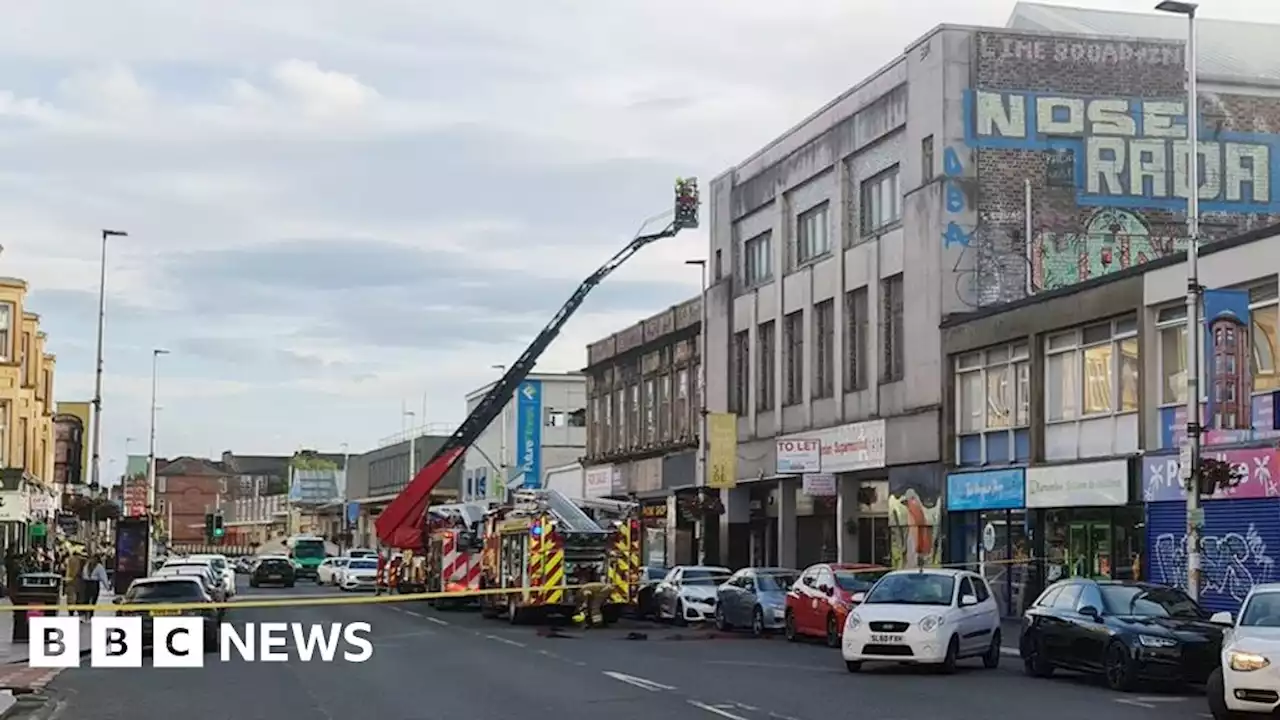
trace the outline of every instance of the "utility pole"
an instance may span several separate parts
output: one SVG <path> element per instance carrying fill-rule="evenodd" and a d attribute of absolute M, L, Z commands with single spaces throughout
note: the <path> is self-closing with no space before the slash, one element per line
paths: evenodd
<path fill-rule="evenodd" d="M 149 517 L 155 514 L 157 494 L 156 467 L 156 432 L 157 410 L 158 358 L 162 355 L 168 354 L 168 350 L 160 349 L 152 349 L 152 367 L 149 438 L 147 477 L 147 511 Z"/>
<path fill-rule="evenodd" d="M 100 281 L 96 349 L 95 379 L 93 404 L 94 410 L 91 453 L 91 476 L 90 485 L 91 495 L 96 498 L 101 486 L 101 459 L 100 455 L 101 440 L 102 391 L 105 319 L 105 288 L 108 238 L 113 237 L 127 237 L 127 232 L 107 229 L 102 229 L 101 237 Z M 90 522 L 91 530 L 89 546 L 89 553 L 96 552 L 97 542 L 97 516 L 95 503 L 92 507 Z"/>
<path fill-rule="evenodd" d="M 1186 491 L 1187 594 L 1195 601 L 1199 598 L 1201 570 L 1200 529 L 1201 524 L 1200 493 L 1200 466 L 1202 453 L 1200 332 L 1199 316 L 1201 293 L 1198 275 L 1199 207 L 1198 90 L 1197 86 L 1196 17 L 1197 3 L 1166 0 L 1156 5 L 1156 10 L 1185 15 L 1188 20 L 1185 58 L 1187 95 L 1186 110 L 1188 157 L 1187 173 L 1188 179 L 1187 214 L 1188 243 L 1187 249 L 1186 336 L 1187 371 L 1186 382 L 1186 445 L 1180 452 L 1180 468 Z"/>
<path fill-rule="evenodd" d="M 508 407 L 511 403 L 508 397 L 502 408 L 500 420 L 500 443 L 499 476 L 493 484 L 492 488 L 486 486 L 486 497 L 493 497 L 494 493 L 500 491 L 499 499 L 504 499 L 508 477 Z M 501 364 L 495 364 L 490 367 L 505 375 L 508 366 Z"/>
<path fill-rule="evenodd" d="M 707 319 L 708 315 L 707 300 L 707 260 L 688 260 L 685 264 L 699 266 L 701 279 L 699 346 L 698 399 L 698 412 L 699 418 L 696 483 L 700 493 L 707 493 L 707 473 L 708 439 L 707 434 L 708 418 L 706 392 L 707 364 L 706 350 L 707 346 Z M 708 553 L 707 524 L 705 516 L 700 516 L 698 523 L 698 562 L 705 566 L 708 562 Z"/>

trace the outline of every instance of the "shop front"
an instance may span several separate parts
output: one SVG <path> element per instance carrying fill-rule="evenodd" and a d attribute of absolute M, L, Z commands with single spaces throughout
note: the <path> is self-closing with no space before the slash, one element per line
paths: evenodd
<path fill-rule="evenodd" d="M 656 567 L 667 567 L 667 527 L 669 506 L 666 498 L 642 501 L 640 509 L 643 532 L 641 552 L 645 565 Z"/>
<path fill-rule="evenodd" d="M 1138 577 L 1143 549 L 1143 506 L 1139 503 L 1130 503 L 1134 482 L 1133 461 L 1125 459 L 1033 467 L 1026 470 L 1026 508 L 1035 512 L 1031 525 L 1045 529 L 1035 545 L 1035 556 L 1044 558 L 1043 581 L 1034 588 L 1067 577 L 1131 580 Z"/>
<path fill-rule="evenodd" d="M 1231 464 L 1239 481 L 1235 487 L 1219 491 L 1202 502 L 1200 603 L 1206 610 L 1237 612 L 1250 589 L 1257 584 L 1280 581 L 1277 559 L 1280 555 L 1280 457 L 1275 446 L 1265 447 L 1206 448 L 1204 456 Z M 1142 485 L 1146 508 L 1146 546 L 1145 577 L 1152 582 L 1184 588 L 1187 582 L 1186 543 L 1186 492 L 1177 454 L 1146 455 L 1142 460 Z"/>
<path fill-rule="evenodd" d="M 995 470 L 951 473 L 947 476 L 945 505 L 948 530 L 947 550 L 944 554 L 949 564 L 962 566 L 980 573 L 986 578 L 1004 617 L 1019 616 L 1024 605 L 1025 563 L 1032 534 L 1025 505 L 1026 476 L 1024 468 L 1007 468 Z"/>

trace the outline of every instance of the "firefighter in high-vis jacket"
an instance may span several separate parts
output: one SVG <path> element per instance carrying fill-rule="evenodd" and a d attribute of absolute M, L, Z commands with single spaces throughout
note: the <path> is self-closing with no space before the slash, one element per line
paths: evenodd
<path fill-rule="evenodd" d="M 606 623 L 603 612 L 603 607 L 612 592 L 611 586 L 607 583 L 597 581 L 583 585 L 579 592 L 579 610 L 573 619 L 577 622 L 584 624 L 588 627 L 604 627 Z"/>

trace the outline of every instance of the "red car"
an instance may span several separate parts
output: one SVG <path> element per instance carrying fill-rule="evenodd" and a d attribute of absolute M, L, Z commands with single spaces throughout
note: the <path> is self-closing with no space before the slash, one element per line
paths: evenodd
<path fill-rule="evenodd" d="M 868 591 L 880 577 L 890 570 L 879 565 L 822 563 L 811 566 L 805 570 L 786 596 L 785 633 L 788 640 L 795 641 L 803 636 L 824 638 L 829 647 L 840 647 L 842 632 L 847 614 L 854 605 L 852 598 L 854 594 Z"/>

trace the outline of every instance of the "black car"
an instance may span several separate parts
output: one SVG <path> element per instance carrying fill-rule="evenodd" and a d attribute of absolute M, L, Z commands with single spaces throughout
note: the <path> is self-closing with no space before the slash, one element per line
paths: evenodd
<path fill-rule="evenodd" d="M 205 586 L 198 577 L 186 575 L 170 575 L 135 580 L 125 594 L 114 599 L 116 604 L 131 606 L 138 605 L 150 605 L 195 604 L 212 606 L 214 600 L 207 592 Z M 219 635 L 219 625 L 224 614 L 221 610 L 210 607 L 201 609 L 147 611 L 143 610 L 116 611 L 119 616 L 142 616 L 144 642 L 149 644 L 152 637 L 152 618 L 159 616 L 194 616 L 204 618 L 205 651 L 217 651 Z"/>
<path fill-rule="evenodd" d="M 1209 622 L 1207 613 L 1180 589 L 1146 583 L 1075 578 L 1052 584 L 1024 614 L 1019 650 L 1028 676 L 1048 677 L 1058 668 L 1102 675 L 1113 690 L 1128 691 L 1141 681 L 1203 683 L 1218 662 L 1224 628 Z"/>
<path fill-rule="evenodd" d="M 640 569 L 639 574 L 639 588 L 637 594 L 636 615 L 640 618 L 657 617 L 657 608 L 654 599 L 654 590 L 667 575 L 668 569 L 661 567 L 647 566 Z"/>
<path fill-rule="evenodd" d="M 296 580 L 296 568 L 290 560 L 281 558 L 264 558 L 258 562 L 253 571 L 250 580 L 250 586 L 255 588 L 264 585 L 279 585 L 290 588 L 294 587 Z"/>

